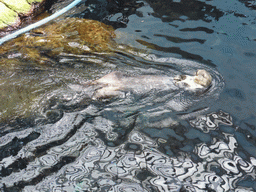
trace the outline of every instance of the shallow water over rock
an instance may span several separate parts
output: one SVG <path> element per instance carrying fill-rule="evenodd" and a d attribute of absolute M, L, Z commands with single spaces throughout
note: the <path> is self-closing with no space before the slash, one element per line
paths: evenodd
<path fill-rule="evenodd" d="M 195 1 L 156 2 L 149 0 L 144 2 L 144 6 L 136 7 L 131 11 L 121 12 L 123 17 L 120 22 L 120 12 L 109 16 L 106 11 L 99 15 L 99 4 L 88 1 L 88 11 L 83 4 L 70 11 L 70 16 L 93 18 L 112 24 L 121 22 L 127 27 L 115 29 L 99 22 L 95 22 L 105 33 L 101 33 L 105 49 L 96 49 L 88 36 L 83 39 L 75 33 L 70 39 L 63 32 L 64 40 L 54 44 L 54 52 L 51 48 L 51 44 L 37 44 L 36 39 L 48 39 L 51 28 L 61 25 L 50 23 L 39 29 L 40 34 L 32 32 L 21 37 L 15 42 L 22 42 L 21 38 L 32 37 L 31 44 L 26 43 L 26 49 L 16 45 L 11 40 L 0 48 L 6 51 L 0 57 L 0 90 L 3 103 L 0 107 L 1 111 L 0 148 L 0 190 L 5 191 L 141 191 L 251 191 L 256 191 L 255 178 L 256 155 L 255 130 L 255 67 L 253 63 L 255 38 L 254 20 L 255 16 L 251 4 L 238 1 L 233 2 Z M 86 82 L 100 78 L 113 71 L 119 71 L 129 76 L 153 75 L 174 77 L 183 74 L 192 75 L 199 69 L 204 69 L 210 73 L 213 79 L 212 86 L 205 92 L 197 94 L 180 89 L 134 93 L 130 91 L 125 92 L 124 96 L 102 100 L 95 100 L 91 98 L 94 88 L 85 87 Z M 87 20 L 75 18 L 68 19 L 72 24 Z M 123 6 L 132 7 L 136 4 L 126 2 Z M 80 43 L 71 49 L 69 43 Z M 92 49 L 82 49 L 85 45 Z M 38 57 L 31 57 L 36 52 Z"/>

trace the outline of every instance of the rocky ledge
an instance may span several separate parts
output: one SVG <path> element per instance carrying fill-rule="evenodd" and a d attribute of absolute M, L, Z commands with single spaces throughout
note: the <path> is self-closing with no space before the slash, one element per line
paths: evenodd
<path fill-rule="evenodd" d="M 43 11 L 45 7 L 46 0 L 18 0 L 20 1 L 14 0 L 0 0 L 0 36 L 3 36 L 10 31 L 14 30 L 15 29 L 23 23 L 23 21 L 29 20 L 31 17 L 35 17 Z"/>

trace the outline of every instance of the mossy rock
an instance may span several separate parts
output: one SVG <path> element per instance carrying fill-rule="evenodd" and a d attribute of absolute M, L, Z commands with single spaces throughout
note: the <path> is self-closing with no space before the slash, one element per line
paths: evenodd
<path fill-rule="evenodd" d="M 27 0 L 28 3 L 31 4 L 40 3 L 44 1 L 42 0 Z"/>
<path fill-rule="evenodd" d="M 32 15 L 34 16 L 35 15 L 34 10 L 39 13 L 38 14 L 43 10 L 37 8 L 42 5 L 46 1 L 44 0 L 0 0 L 0 30 L 3 30 L 9 27 L 13 27 L 10 29 L 12 29 L 20 25 L 21 21 L 21 17 L 24 19 L 29 16 Z"/>
<path fill-rule="evenodd" d="M 13 10 L 15 10 L 15 12 L 23 14 L 27 14 L 29 13 L 31 9 L 31 5 L 25 0 L 21 0 L 17 1 L 18 0 L 0 0 L 3 3 L 9 8 Z"/>
<path fill-rule="evenodd" d="M 20 19 L 18 15 L 18 13 L 7 7 L 4 3 L 0 2 L 0 11 L 1 9 L 0 16 L 0 28 L 4 28 L 9 26 L 7 25 L 14 25 L 18 23 L 18 24 L 20 23 Z"/>
<path fill-rule="evenodd" d="M 0 51 L 3 55 L 8 54 L 15 50 L 15 51 L 20 53 L 22 58 L 27 60 L 39 62 L 43 63 L 48 60 L 40 53 L 46 53 L 50 57 L 54 57 L 59 54 L 63 53 L 82 54 L 90 52 L 112 52 L 115 45 L 113 39 L 115 36 L 114 30 L 112 27 L 102 23 L 98 21 L 85 19 L 71 18 L 66 18 L 66 19 L 56 22 L 49 24 L 44 27 L 33 30 L 28 34 L 23 35 L 4 44 L 0 47 Z"/>

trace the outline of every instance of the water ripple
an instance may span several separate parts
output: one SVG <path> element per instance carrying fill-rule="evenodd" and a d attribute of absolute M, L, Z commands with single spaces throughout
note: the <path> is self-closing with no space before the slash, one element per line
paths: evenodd
<path fill-rule="evenodd" d="M 195 146 L 194 152 L 200 160 L 195 161 L 190 154 L 182 153 L 174 157 L 163 154 L 158 148 L 165 143 L 159 143 L 139 131 L 132 131 L 129 135 L 128 139 L 118 146 L 114 147 L 106 146 L 100 138 L 96 138 L 98 134 L 96 130 L 102 124 L 101 131 L 109 131 L 113 125 L 109 127 L 104 125 L 104 118 L 94 117 L 94 122 L 87 118 L 85 114 L 78 118 L 77 113 L 72 113 L 64 116 L 63 122 L 71 122 L 70 127 L 83 123 L 72 136 L 67 139 L 64 143 L 60 143 L 44 151 L 41 156 L 32 158 L 34 149 L 32 143 L 39 146 L 40 142 L 44 145 L 47 143 L 52 143 L 53 138 L 58 139 L 64 138 L 68 131 L 64 131 L 56 132 L 55 137 L 51 131 L 50 137 L 43 137 L 48 140 L 42 140 L 42 137 L 38 137 L 35 141 L 31 141 L 18 152 L 19 156 L 23 150 L 23 155 L 27 154 L 30 158 L 25 168 L 17 170 L 9 175 L 1 177 L 1 183 L 5 183 L 4 187 L 9 190 L 38 191 L 45 191 L 46 189 L 52 191 L 64 190 L 71 191 L 75 190 L 80 191 L 120 191 L 124 190 L 143 191 L 173 191 L 182 190 L 203 192 L 208 190 L 225 191 L 237 189 L 245 191 L 250 191 L 252 189 L 236 185 L 237 183 L 247 177 L 254 176 L 256 161 L 255 157 L 250 157 L 249 161 L 238 155 L 236 151 L 238 146 L 237 141 L 233 135 L 229 134 L 225 134 L 222 141 L 213 137 L 211 143 L 200 143 Z M 218 120 L 223 118 L 223 121 L 213 121 L 216 127 L 222 126 L 226 122 L 225 126 L 233 126 L 232 119 L 229 114 L 222 112 L 206 114 L 206 117 L 213 116 Z M 150 174 L 141 180 L 139 173 L 146 169 Z M 141 146 L 135 150 L 130 150 L 126 147 L 133 144 Z M 32 153 L 24 153 L 25 150 L 31 151 Z M 56 127 L 59 123 L 48 127 Z M 47 133 L 43 131 L 41 126 L 41 134 Z M 101 120 L 96 123 L 97 119 Z"/>

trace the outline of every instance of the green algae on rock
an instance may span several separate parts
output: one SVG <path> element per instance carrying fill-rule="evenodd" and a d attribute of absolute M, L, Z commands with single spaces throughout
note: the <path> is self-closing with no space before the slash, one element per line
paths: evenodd
<path fill-rule="evenodd" d="M 104 24 L 98 21 L 85 19 L 67 18 L 59 21 L 31 31 L 31 32 L 23 35 L 4 44 L 0 47 L 0 51 L 3 55 L 11 53 L 12 51 L 19 52 L 22 58 L 32 61 L 38 61 L 42 63 L 46 60 L 45 56 L 42 56 L 41 53 L 47 53 L 48 56 L 53 57 L 61 53 L 83 54 L 90 52 L 112 52 L 114 43 L 113 39 L 115 36 L 114 29 L 110 26 Z"/>
<path fill-rule="evenodd" d="M 78 54 L 87 51 L 91 51 L 102 52 L 111 51 L 110 46 L 112 38 L 115 37 L 114 30 L 111 26 L 106 25 L 100 22 L 94 20 L 71 18 L 67 18 L 57 22 L 51 25 L 46 26 L 45 28 L 41 28 L 33 30 L 30 36 L 24 36 L 28 42 L 29 45 L 38 46 L 42 46 L 47 49 L 59 48 L 62 47 L 64 51 Z M 36 36 L 32 34 L 37 34 Z"/>

